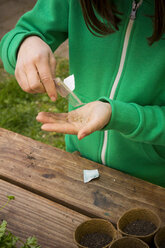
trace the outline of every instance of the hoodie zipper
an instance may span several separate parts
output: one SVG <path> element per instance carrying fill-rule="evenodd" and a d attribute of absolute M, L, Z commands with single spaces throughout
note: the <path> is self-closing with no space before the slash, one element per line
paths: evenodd
<path fill-rule="evenodd" d="M 143 0 L 140 0 L 138 3 L 134 0 L 132 4 L 132 9 L 131 11 L 129 23 L 128 23 L 125 35 L 123 47 L 121 55 L 120 63 L 118 71 L 112 87 L 109 98 L 112 99 L 113 99 L 119 82 L 121 77 L 124 66 L 125 61 L 127 52 L 128 45 L 130 37 L 130 36 L 134 22 L 134 21 L 136 18 L 136 13 L 139 7 L 142 3 Z M 102 148 L 101 157 L 102 164 L 105 164 L 105 156 L 107 144 L 108 136 L 108 131 L 107 129 L 104 133 L 104 139 Z"/>

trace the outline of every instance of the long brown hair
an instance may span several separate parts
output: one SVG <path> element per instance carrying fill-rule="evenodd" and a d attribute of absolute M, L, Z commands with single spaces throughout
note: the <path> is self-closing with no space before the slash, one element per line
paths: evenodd
<path fill-rule="evenodd" d="M 121 17 L 120 18 L 121 13 L 117 11 L 117 10 L 114 4 L 109 0 L 80 0 L 80 2 L 82 9 L 85 22 L 88 28 L 94 35 L 99 36 L 104 36 L 112 33 L 119 29 L 119 25 Z M 153 32 L 152 36 L 148 38 L 149 44 L 151 45 L 156 41 L 160 40 L 160 39 L 165 31 L 165 0 L 155 0 L 155 13 L 153 19 Z M 99 17 L 98 19 L 98 14 L 102 19 L 101 21 Z"/>

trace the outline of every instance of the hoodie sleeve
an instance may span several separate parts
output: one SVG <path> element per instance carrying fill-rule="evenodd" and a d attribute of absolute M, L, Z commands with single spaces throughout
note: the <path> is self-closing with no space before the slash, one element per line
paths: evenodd
<path fill-rule="evenodd" d="M 112 109 L 112 115 L 109 123 L 105 126 L 103 130 L 108 130 L 112 129 L 119 132 L 127 138 L 131 139 L 138 142 L 142 142 L 150 144 L 157 145 L 165 146 L 165 106 L 141 106 L 137 104 L 133 103 L 127 103 L 120 101 L 116 100 L 112 100 L 105 97 L 103 97 L 98 100 L 105 102 L 110 102 Z"/>
<path fill-rule="evenodd" d="M 14 74 L 15 67 L 16 63 L 16 58 L 18 49 L 21 43 L 26 37 L 34 35 L 38 36 L 48 44 L 52 50 L 54 52 L 57 47 L 64 41 L 68 38 L 68 17 L 69 7 L 68 0 L 48 0 L 50 1 L 42 0 L 38 0 L 36 4 L 32 10 L 24 14 L 19 20 L 14 29 L 7 33 L 2 39 L 0 43 L 0 56 L 4 64 L 5 70 L 12 74 Z"/>

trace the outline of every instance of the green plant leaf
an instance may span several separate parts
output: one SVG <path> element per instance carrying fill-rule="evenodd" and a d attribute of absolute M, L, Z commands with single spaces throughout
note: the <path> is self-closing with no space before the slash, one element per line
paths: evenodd
<path fill-rule="evenodd" d="M 20 247 L 23 248 L 39 248 L 41 247 L 37 244 L 37 240 L 36 237 L 32 236 L 34 237 L 30 237 L 26 240 L 26 244 L 25 242 L 24 246 Z"/>
<path fill-rule="evenodd" d="M 10 200 L 15 200 L 15 196 L 14 196 L 11 195 L 6 197 Z"/>
<path fill-rule="evenodd" d="M 7 223 L 4 219 L 2 223 L 0 226 L 0 241 L 4 235 L 6 230 Z"/>
<path fill-rule="evenodd" d="M 9 231 L 7 229 L 7 221 L 3 220 L 0 226 L 0 248 L 18 248 L 17 244 L 18 242 L 23 244 L 21 247 L 19 244 L 19 248 L 40 248 L 40 247 L 37 243 L 37 239 L 35 237 L 31 237 L 27 238 L 26 242 L 24 242 L 19 238 L 14 235 Z M 0 209 L 4 208 L 9 202 L 10 200 L 14 200 L 16 198 L 13 196 L 7 196 L 8 200 Z"/>
<path fill-rule="evenodd" d="M 0 210 L 1 210 L 7 206 L 10 201 L 15 199 L 15 197 L 13 196 L 7 196 L 8 199 L 6 203 L 2 206 L 0 206 Z"/>
<path fill-rule="evenodd" d="M 0 247 L 3 248 L 17 248 L 16 243 L 17 245 L 17 241 L 20 239 L 11 233 L 12 232 L 6 231 L 0 242 Z"/>

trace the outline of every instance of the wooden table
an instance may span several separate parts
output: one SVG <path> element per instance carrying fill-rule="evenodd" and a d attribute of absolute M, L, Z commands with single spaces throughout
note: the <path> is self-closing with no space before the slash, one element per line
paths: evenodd
<path fill-rule="evenodd" d="M 115 224 L 123 212 L 134 207 L 142 207 L 149 208 L 157 213 L 160 217 L 162 221 L 162 225 L 165 224 L 165 189 L 125 174 L 102 165 L 88 160 L 81 157 L 33 140 L 15 133 L 0 128 L 0 204 L 6 202 L 6 195 L 14 195 L 16 199 L 1 211 L 1 219 L 5 219 L 8 223 L 8 229 L 25 240 L 29 236 L 35 235 L 42 248 L 72 248 L 76 247 L 73 239 L 73 233 L 77 225 L 92 217 L 99 217 L 107 219 Z M 98 169 L 101 177 L 84 185 L 83 178 L 83 169 Z"/>

